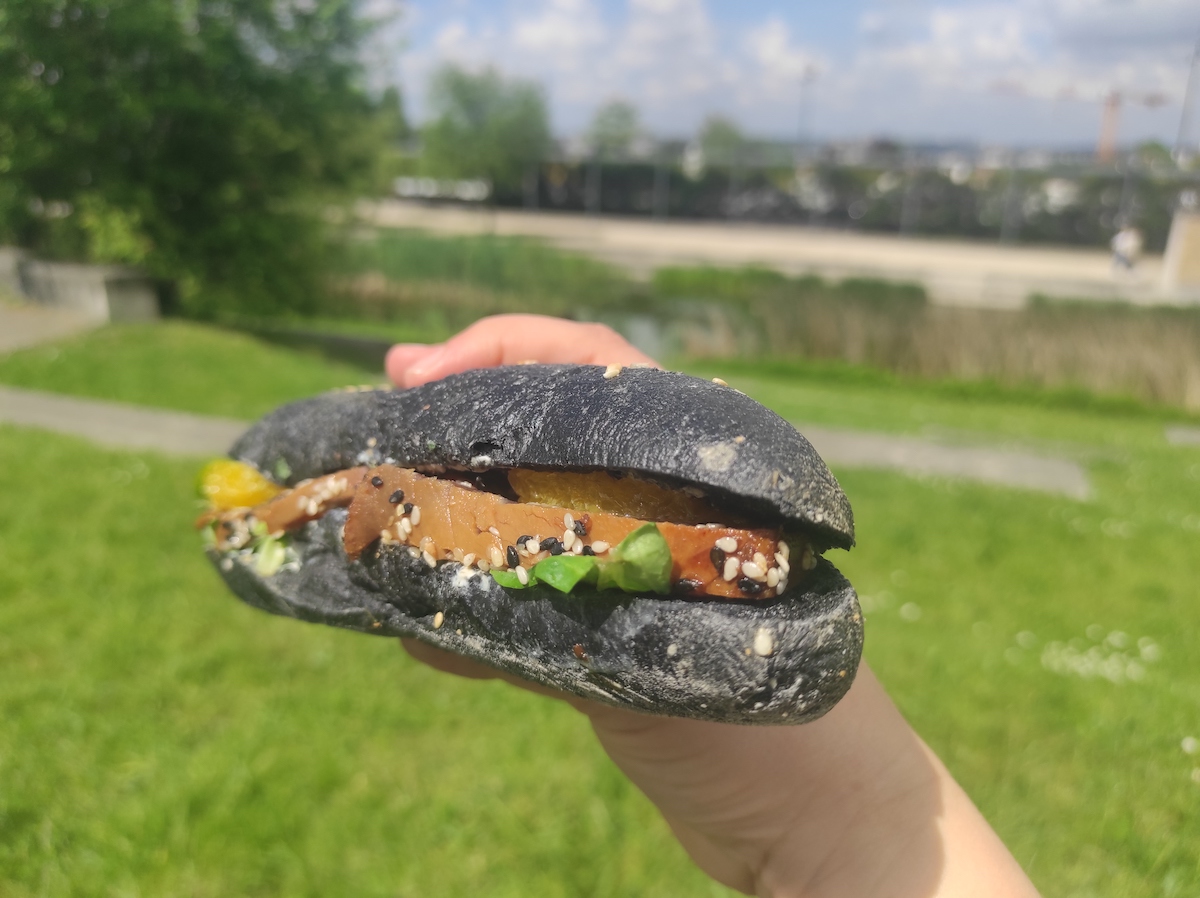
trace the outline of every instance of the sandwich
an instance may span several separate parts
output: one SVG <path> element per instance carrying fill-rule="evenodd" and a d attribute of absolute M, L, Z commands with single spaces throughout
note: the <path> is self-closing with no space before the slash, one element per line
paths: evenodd
<path fill-rule="evenodd" d="M 411 637 L 560 691 L 641 712 L 747 724 L 798 724 L 821 716 L 849 689 L 862 652 L 862 617 L 854 590 L 823 554 L 854 545 L 853 515 L 844 493 L 808 441 L 782 418 L 726 384 L 648 368 L 569 365 L 526 365 L 469 371 L 409 390 L 357 389 L 327 394 L 281 407 L 254 425 L 231 449 L 231 458 L 207 466 L 200 486 L 208 506 L 200 521 L 211 559 L 235 595 L 272 613 L 382 635 Z"/>

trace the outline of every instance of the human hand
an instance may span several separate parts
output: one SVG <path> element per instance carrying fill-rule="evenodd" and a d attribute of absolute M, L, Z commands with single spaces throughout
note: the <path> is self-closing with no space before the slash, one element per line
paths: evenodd
<path fill-rule="evenodd" d="M 767 896 L 1033 896 L 1037 892 L 946 769 L 905 722 L 864 662 L 847 696 L 821 720 L 799 727 L 747 727 L 644 715 L 562 695 L 409 639 L 404 642 L 411 655 L 440 670 L 475 678 L 498 678 L 566 701 L 589 718 L 599 741 L 619 768 L 654 802 L 689 855 L 711 877 L 742 892 Z M 442 345 L 397 345 L 388 354 L 386 370 L 397 386 L 412 387 L 462 370 L 527 361 L 632 364 L 653 362 L 607 327 L 529 315 L 505 315 L 481 320 Z"/>

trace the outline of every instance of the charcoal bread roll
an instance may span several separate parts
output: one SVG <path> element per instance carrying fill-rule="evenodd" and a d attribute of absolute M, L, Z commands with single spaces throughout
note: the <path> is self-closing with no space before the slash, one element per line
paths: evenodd
<path fill-rule="evenodd" d="M 862 619 L 854 589 L 823 557 L 782 595 L 760 600 L 700 599 L 580 588 L 566 594 L 540 584 L 519 590 L 504 588 L 492 577 L 450 560 L 431 565 L 407 547 L 378 542 L 351 561 L 342 543 L 347 511 L 336 507 L 291 534 L 295 562 L 266 576 L 228 551 L 209 550 L 227 583 L 242 600 L 273 613 L 384 635 L 411 637 L 555 689 L 641 712 L 747 724 L 798 724 L 822 715 L 848 691 L 862 653 Z M 407 391 L 351 391 L 328 394 L 283 407 L 256 424 L 232 449 L 232 456 L 291 484 L 358 465 L 390 464 L 431 472 L 485 472 L 513 469 L 623 472 L 700 495 L 744 518 L 802 534 L 817 551 L 854 544 L 853 518 L 846 497 L 809 442 L 777 415 L 727 385 L 653 369 L 530 365 L 471 371 Z"/>

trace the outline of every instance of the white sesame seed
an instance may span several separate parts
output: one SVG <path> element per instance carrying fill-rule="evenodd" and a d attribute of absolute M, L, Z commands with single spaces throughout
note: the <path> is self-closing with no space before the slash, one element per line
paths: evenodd
<path fill-rule="evenodd" d="M 594 552 L 598 555 L 606 553 L 610 548 L 608 543 L 604 541 L 594 541 L 591 546 Z"/>
<path fill-rule="evenodd" d="M 539 543 L 535 538 L 531 538 L 525 542 L 524 547 L 527 554 L 533 556 L 538 554 L 539 550 Z"/>
<path fill-rule="evenodd" d="M 801 566 L 803 570 L 811 570 L 815 568 L 817 564 L 817 560 L 815 555 L 810 547 L 806 546 L 801 559 Z"/>
<path fill-rule="evenodd" d="M 477 557 L 475 553 L 467 553 L 462 559 L 462 563 L 465 567 L 469 567 L 473 566 L 475 562 Z"/>
<path fill-rule="evenodd" d="M 486 559 L 481 558 L 476 562 L 476 566 L 479 571 L 486 573 L 490 571 L 491 565 Z"/>
<path fill-rule="evenodd" d="M 562 540 L 564 551 L 570 551 L 575 543 L 576 535 L 572 529 L 568 528 L 564 532 Z"/>
<path fill-rule="evenodd" d="M 529 579 L 527 571 L 524 567 L 518 566 L 515 571 L 518 581 L 523 585 L 527 585 Z"/>
<path fill-rule="evenodd" d="M 742 574 L 747 577 L 756 581 L 765 581 L 766 574 L 761 567 L 753 562 L 744 562 L 741 567 Z"/>
<path fill-rule="evenodd" d="M 417 548 L 413 547 L 409 547 L 408 552 L 411 558 L 416 559 L 420 557 L 421 553 Z"/>
<path fill-rule="evenodd" d="M 464 555 L 463 551 L 460 547 L 455 547 L 452 551 L 452 556 L 454 560 L 461 563 L 463 559 Z"/>
<path fill-rule="evenodd" d="M 434 629 L 440 629 L 444 622 L 444 613 L 438 610 L 433 617 L 432 625 Z"/>
<path fill-rule="evenodd" d="M 782 553 L 777 552 L 774 557 L 777 565 L 785 576 L 790 570 L 790 565 L 786 557 Z"/>
<path fill-rule="evenodd" d="M 622 366 L 618 364 L 611 364 L 606 367 L 603 377 L 606 379 L 612 379 L 618 376 L 622 370 Z"/>
<path fill-rule="evenodd" d="M 488 532 L 497 537 L 501 536 L 498 529 L 494 526 L 488 527 Z"/>
<path fill-rule="evenodd" d="M 410 516 L 412 525 L 414 527 L 418 526 L 420 522 L 421 511 L 419 506 L 414 505 Z"/>
<path fill-rule="evenodd" d="M 782 595 L 787 588 L 788 582 L 786 577 L 781 576 L 778 583 L 776 587 L 776 595 Z"/>
<path fill-rule="evenodd" d="M 677 654 L 678 648 L 676 644 L 672 643 L 673 644 L 669 644 L 666 650 L 667 657 L 672 657 Z"/>
<path fill-rule="evenodd" d="M 571 551 L 573 555 L 581 555 L 584 547 L 582 541 L 583 540 L 576 540 L 572 547 Z"/>
<path fill-rule="evenodd" d="M 390 534 L 388 530 L 385 529 L 380 531 L 379 535 L 382 540 L 386 541 L 390 536 Z"/>
<path fill-rule="evenodd" d="M 489 557 L 492 567 L 501 568 L 505 567 L 505 559 L 504 554 L 500 548 L 496 546 L 492 546 L 489 551 Z"/>
<path fill-rule="evenodd" d="M 233 560 L 230 558 L 225 558 L 221 560 L 220 565 L 221 570 L 228 572 L 233 569 Z"/>
<path fill-rule="evenodd" d="M 764 570 L 767 570 L 768 564 L 762 552 L 755 552 L 753 559 L 754 563 Z"/>
<path fill-rule="evenodd" d="M 574 518 L 569 512 L 564 515 L 564 525 L 565 529 L 569 530 L 573 530 L 574 526 Z"/>
<path fill-rule="evenodd" d="M 780 572 L 778 568 L 772 568 L 767 571 L 766 580 L 768 587 L 774 588 L 778 585 L 780 578 Z"/>
<path fill-rule="evenodd" d="M 790 550 L 788 545 L 784 540 L 780 540 L 777 545 L 777 552 L 787 561 L 790 557 Z"/>
<path fill-rule="evenodd" d="M 712 380 L 713 383 L 722 386 L 728 386 L 728 383 L 724 380 L 718 377 L 714 377 Z"/>
<path fill-rule="evenodd" d="M 412 533 L 412 524 L 410 520 L 406 518 L 402 518 L 397 526 L 401 540 L 407 540 Z"/>
<path fill-rule="evenodd" d="M 737 539 L 727 536 L 715 541 L 715 546 L 729 555 L 737 551 L 738 546 Z"/>
<path fill-rule="evenodd" d="M 738 558 L 730 556 L 725 561 L 723 572 L 723 579 L 726 581 L 732 581 L 737 576 L 739 565 Z"/>

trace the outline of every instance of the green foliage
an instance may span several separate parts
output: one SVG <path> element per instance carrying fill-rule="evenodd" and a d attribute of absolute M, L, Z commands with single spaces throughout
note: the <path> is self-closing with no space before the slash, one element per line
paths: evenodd
<path fill-rule="evenodd" d="M 628 154 L 634 140 L 638 135 L 640 128 L 637 109 L 632 104 L 622 100 L 613 100 L 600 107 L 596 112 L 588 132 L 588 138 L 595 156 L 604 160 L 620 158 Z"/>
<path fill-rule="evenodd" d="M 196 313 L 235 307 L 304 307 L 310 303 L 322 258 L 321 229 L 313 210 L 330 191 L 348 190 L 370 171 L 381 134 L 373 105 L 360 87 L 356 50 L 368 26 L 355 16 L 355 0 L 311 0 L 305 3 L 244 0 L 219 4 L 170 0 L 24 0 L 0 5 L 0 241 L 16 242 L 46 255 L 141 263 L 155 274 L 180 279 L 187 307 Z"/>
<path fill-rule="evenodd" d="M 703 152 L 705 163 L 709 165 L 729 165 L 735 162 L 738 154 L 746 144 L 746 139 L 736 124 L 729 119 L 718 115 L 712 115 L 705 120 L 698 135 L 698 141 Z"/>
<path fill-rule="evenodd" d="M 505 78 L 491 68 L 476 73 L 448 64 L 438 70 L 431 81 L 429 98 L 432 120 L 424 129 L 423 165 L 427 173 L 437 177 L 488 178 L 498 194 L 518 192 L 529 166 L 541 161 L 549 147 L 550 133 L 545 100 L 541 87 L 533 83 Z"/>

